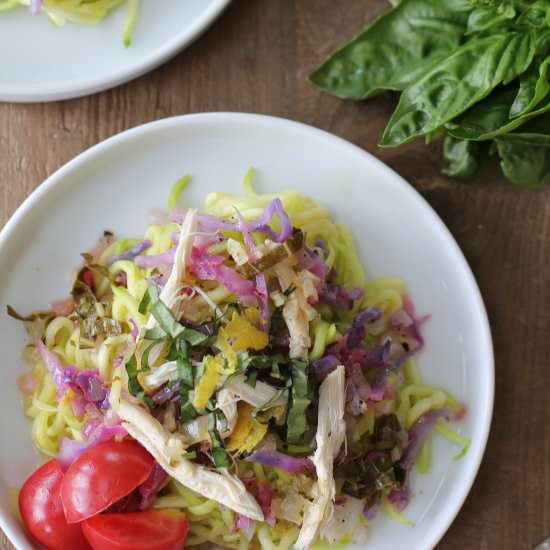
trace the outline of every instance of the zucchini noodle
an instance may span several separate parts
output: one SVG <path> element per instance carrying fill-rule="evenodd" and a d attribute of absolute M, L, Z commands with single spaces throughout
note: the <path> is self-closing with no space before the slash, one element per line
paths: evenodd
<path fill-rule="evenodd" d="M 123 31 L 123 44 L 127 47 L 131 45 L 133 33 L 138 21 L 140 0 L 44 0 L 40 9 L 48 16 L 50 20 L 58 26 L 62 26 L 69 22 L 84 24 L 98 24 L 113 10 L 123 4 L 127 4 L 127 15 Z M 10 10 L 20 6 L 31 6 L 31 0 L 2 0 L 0 4 L 0 12 Z"/>

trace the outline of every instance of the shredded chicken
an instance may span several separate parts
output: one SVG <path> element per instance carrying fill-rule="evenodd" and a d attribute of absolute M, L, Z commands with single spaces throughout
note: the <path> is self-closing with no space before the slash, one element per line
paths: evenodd
<path fill-rule="evenodd" d="M 318 315 L 317 311 L 310 305 L 309 300 L 315 302 L 319 299 L 315 285 L 318 277 L 306 270 L 296 273 L 288 262 L 282 262 L 276 265 L 273 269 L 278 278 L 280 286 L 283 291 L 294 288 L 288 296 L 280 292 L 275 292 L 270 295 L 276 306 L 283 306 L 283 317 L 288 328 L 290 337 L 289 348 L 289 354 L 291 358 L 306 357 L 311 344 L 309 325 Z"/>
<path fill-rule="evenodd" d="M 147 435 L 150 441 L 150 445 L 158 449 L 157 454 L 162 457 L 163 462 L 170 464 L 178 462 L 180 460 L 189 444 L 185 437 L 178 434 L 172 434 L 161 425 L 157 420 L 141 407 L 137 404 L 131 403 L 125 398 L 121 398 L 118 411 L 119 417 L 130 426 L 134 426 L 138 427 L 140 431 Z"/>
<path fill-rule="evenodd" d="M 143 409 L 124 400 L 121 400 L 119 414 L 128 433 L 146 448 L 169 475 L 190 489 L 209 499 L 214 500 L 238 513 L 255 520 L 263 521 L 264 516 L 257 502 L 248 492 L 240 479 L 224 470 L 209 470 L 203 466 L 195 464 L 185 459 L 183 453 L 183 446 L 178 457 L 168 450 L 169 443 L 175 436 L 167 431 L 159 422 Z"/>
<path fill-rule="evenodd" d="M 335 483 L 333 475 L 333 462 L 345 439 L 344 405 L 345 401 L 345 369 L 341 365 L 326 377 L 320 387 L 319 394 L 319 412 L 316 439 L 317 447 L 312 460 L 315 466 L 317 475 L 317 481 L 314 487 L 314 499 L 306 507 L 303 522 L 295 548 L 299 550 L 308 548 L 316 539 L 323 524 L 329 521 L 333 515 L 335 494 Z"/>
<path fill-rule="evenodd" d="M 278 390 L 266 383 L 258 381 L 254 388 L 246 383 L 246 379 L 244 375 L 240 374 L 229 378 L 225 384 L 224 389 L 228 390 L 231 394 L 234 402 L 242 400 L 257 408 L 263 407 L 266 403 L 270 403 L 269 408 L 287 404 L 288 399 L 286 391 L 281 396 L 271 403 L 271 401 L 275 396 Z"/>
<path fill-rule="evenodd" d="M 224 414 L 227 421 L 227 428 L 224 430 L 219 419 L 217 422 L 217 428 L 222 438 L 224 439 L 230 436 L 234 429 L 238 419 L 237 402 L 230 390 L 223 388 L 217 392 L 216 400 L 217 406 Z M 188 422 L 181 428 L 193 444 L 201 441 L 208 440 L 209 436 L 208 431 L 208 416 L 204 415 Z"/>
<path fill-rule="evenodd" d="M 172 377 L 177 371 L 177 361 L 170 361 L 163 364 L 144 377 L 144 383 L 146 387 L 150 390 L 158 388 L 162 386 L 166 382 L 172 379 Z"/>
<path fill-rule="evenodd" d="M 159 297 L 159 298 L 179 319 L 179 312 L 173 310 L 179 308 L 178 293 L 183 283 L 186 272 L 186 267 L 190 252 L 192 247 L 198 220 L 196 209 L 189 209 L 186 214 L 184 221 L 181 227 L 179 239 L 175 254 L 173 267 L 169 277 Z M 150 329 L 156 326 L 156 321 L 153 316 L 150 316 L 146 328 Z"/>
<path fill-rule="evenodd" d="M 241 243 L 233 239 L 229 238 L 227 242 L 227 249 L 229 253 L 235 262 L 236 265 L 239 266 L 246 264 L 249 260 L 249 258 L 245 248 Z"/>
<path fill-rule="evenodd" d="M 353 540 L 362 546 L 365 542 L 364 537 L 365 533 L 360 528 L 359 521 L 365 505 L 364 500 L 362 500 L 347 496 L 344 503 L 334 506 L 334 514 L 321 526 L 320 537 L 327 540 L 329 544 L 335 544 L 346 535 L 353 534 Z"/>
<path fill-rule="evenodd" d="M 271 506 L 271 512 L 273 517 L 287 521 L 288 521 L 297 525 L 301 525 L 303 521 L 304 510 L 309 503 L 304 496 L 298 493 L 290 493 L 281 498 L 277 497 L 273 498 Z"/>

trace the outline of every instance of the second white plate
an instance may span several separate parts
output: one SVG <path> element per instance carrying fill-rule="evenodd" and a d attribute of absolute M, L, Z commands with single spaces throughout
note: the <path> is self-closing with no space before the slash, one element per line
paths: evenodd
<path fill-rule="evenodd" d="M 70 23 L 59 29 L 49 21 L 46 15 L 31 16 L 25 7 L 0 13 L 0 101 L 23 102 L 39 102 L 65 99 L 87 95 L 124 83 L 156 67 L 177 53 L 199 35 L 221 12 L 230 0 L 142 0 L 139 19 L 131 47 L 125 48 L 122 42 L 122 31 L 127 9 L 123 6 L 113 11 L 100 25 L 86 25 Z"/>

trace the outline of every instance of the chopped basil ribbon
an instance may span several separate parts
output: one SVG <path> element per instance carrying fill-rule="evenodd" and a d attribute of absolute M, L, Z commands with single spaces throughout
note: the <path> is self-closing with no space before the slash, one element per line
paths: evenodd
<path fill-rule="evenodd" d="M 311 402 L 308 379 L 308 365 L 307 361 L 299 360 L 294 359 L 292 363 L 291 377 L 292 381 L 290 405 L 287 417 L 287 443 L 296 444 L 300 443 L 308 426 L 306 415 L 306 410 Z"/>
<path fill-rule="evenodd" d="M 230 460 L 228 455 L 223 446 L 221 438 L 216 426 L 217 416 L 216 412 L 211 412 L 208 417 L 208 428 L 212 446 L 212 455 L 216 468 L 228 468 L 230 465 Z"/>

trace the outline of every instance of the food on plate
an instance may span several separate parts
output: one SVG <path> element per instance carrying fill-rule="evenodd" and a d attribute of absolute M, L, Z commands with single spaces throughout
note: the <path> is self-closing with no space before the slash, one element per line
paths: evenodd
<path fill-rule="evenodd" d="M 139 5 L 139 0 L 0 0 L 0 12 L 14 9 L 22 5 L 28 7 L 32 15 L 46 14 L 53 23 L 59 26 L 63 26 L 68 22 L 72 22 L 84 24 L 94 24 L 99 23 L 114 9 L 123 4 L 127 5 L 128 12 L 123 32 L 123 41 L 125 46 L 130 46 L 132 39 L 132 35 L 138 19 Z"/>
<path fill-rule="evenodd" d="M 525 2 L 510 0 L 392 0 L 393 8 L 375 20 L 351 41 L 332 54 L 309 77 L 316 86 L 339 97 L 360 100 L 369 98 L 389 90 L 401 92 L 400 100 L 382 136 L 380 147 L 395 147 L 422 136 L 428 142 L 444 135 L 444 156 L 448 166 L 442 171 L 450 177 L 465 178 L 473 176 L 489 156 L 498 156 L 503 174 L 515 184 L 534 187 L 550 183 L 550 1 Z"/>
<path fill-rule="evenodd" d="M 390 277 L 367 281 L 349 229 L 334 222 L 324 206 L 294 191 L 260 195 L 253 189 L 251 170 L 245 178 L 243 197 L 221 192 L 209 194 L 201 210 L 181 202 L 190 178 L 182 178 L 171 190 L 167 209 L 152 211 L 143 239 L 117 239 L 108 231 L 84 254 L 74 277 L 70 297 L 53 303 L 49 309 L 22 316 L 9 306 L 8 313 L 25 323 L 31 339 L 23 354 L 33 368 L 19 379 L 35 445 L 50 461 L 33 473 L 21 490 L 20 507 L 27 530 L 47 548 L 58 549 L 60 540 L 74 540 L 74 547 L 101 549 L 160 548 L 196 547 L 206 543 L 237 549 L 331 548 L 364 538 L 367 526 L 381 508 L 399 522 L 410 523 L 401 513 L 411 498 L 410 473 L 416 464 L 421 473 L 429 469 L 431 436 L 437 432 L 467 450 L 469 441 L 446 424 L 462 418 L 466 409 L 446 391 L 422 382 L 414 360 L 425 344 L 420 330 L 429 318 L 417 315 L 401 279 Z M 35 496 L 42 485 L 51 497 L 47 506 Z"/>

